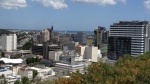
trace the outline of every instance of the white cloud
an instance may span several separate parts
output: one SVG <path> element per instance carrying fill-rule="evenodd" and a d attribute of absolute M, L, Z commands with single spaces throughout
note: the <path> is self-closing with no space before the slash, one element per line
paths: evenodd
<path fill-rule="evenodd" d="M 26 0 L 0 0 L 0 7 L 3 8 L 8 9 L 12 9 L 23 8 L 27 7 Z"/>
<path fill-rule="evenodd" d="M 150 0 L 146 0 L 145 2 L 144 0 L 144 5 L 146 9 L 150 11 Z"/>
<path fill-rule="evenodd" d="M 50 7 L 54 9 L 61 9 L 69 7 L 66 5 L 68 4 L 65 4 L 64 0 L 31 0 L 37 2 L 41 4 L 46 7 Z"/>
<path fill-rule="evenodd" d="M 125 0 L 72 0 L 73 2 L 82 3 L 88 3 L 102 5 L 114 5 L 118 3 L 116 2 L 120 2 L 125 3 L 127 1 Z"/>
<path fill-rule="evenodd" d="M 126 0 L 117 0 L 115 1 L 120 2 L 126 4 Z"/>

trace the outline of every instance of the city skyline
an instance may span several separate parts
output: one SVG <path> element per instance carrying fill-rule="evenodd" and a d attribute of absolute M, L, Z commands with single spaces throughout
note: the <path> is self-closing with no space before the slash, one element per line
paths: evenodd
<path fill-rule="evenodd" d="M 53 26 L 54 26 L 55 30 L 73 30 L 73 31 L 77 30 L 82 31 L 84 30 L 91 31 L 95 29 L 99 26 L 103 26 L 109 29 L 109 26 L 115 22 L 117 22 L 121 20 L 129 21 L 138 20 L 150 20 L 150 0 L 1 0 L 0 3 L 0 24 L 0 28 L 15 29 L 24 29 L 39 30 Z"/>

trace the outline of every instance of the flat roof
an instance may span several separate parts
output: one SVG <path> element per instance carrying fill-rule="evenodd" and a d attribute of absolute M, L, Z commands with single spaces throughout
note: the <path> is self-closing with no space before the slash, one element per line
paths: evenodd
<path fill-rule="evenodd" d="M 115 23 L 112 25 L 142 25 L 150 23 L 147 21 L 119 21 L 119 23 Z"/>
<path fill-rule="evenodd" d="M 81 63 L 73 65 L 69 64 L 60 63 L 56 63 L 56 64 L 61 65 L 73 67 L 84 65 L 85 64 L 79 64 Z"/>
<path fill-rule="evenodd" d="M 21 59 L 13 59 L 5 58 L 1 58 L 0 61 L 4 61 L 2 62 L 7 63 L 18 64 L 23 62 L 24 61 L 20 58 Z"/>
<path fill-rule="evenodd" d="M 49 71 L 53 69 L 46 67 L 45 69 L 34 67 L 29 67 L 29 69 L 33 70 L 37 70 L 38 72 Z"/>

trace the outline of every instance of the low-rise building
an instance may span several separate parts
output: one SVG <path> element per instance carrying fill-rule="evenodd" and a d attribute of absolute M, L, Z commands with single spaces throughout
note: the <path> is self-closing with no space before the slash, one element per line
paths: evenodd
<path fill-rule="evenodd" d="M 83 60 L 83 56 L 78 55 L 78 54 L 73 55 L 69 54 L 71 55 L 62 55 L 59 57 L 59 61 L 60 63 L 73 64 L 78 61 L 82 61 Z"/>
<path fill-rule="evenodd" d="M 21 59 L 12 59 L 6 58 L 2 58 L 1 57 L 0 62 L 3 62 L 5 64 L 13 64 L 11 65 L 15 64 L 13 65 L 18 65 L 23 63 L 23 60 Z"/>
<path fill-rule="evenodd" d="M 67 63 L 69 64 L 65 63 L 56 63 L 55 66 L 56 75 L 67 75 L 67 73 L 74 73 L 78 71 L 79 71 L 79 72 L 84 74 L 86 67 L 89 67 L 87 66 L 91 64 L 92 63 L 88 60 L 85 61 L 84 59 L 83 61 L 77 62 L 73 63 L 75 64 L 71 64 Z"/>
<path fill-rule="evenodd" d="M 77 54 L 70 54 L 68 55 L 61 55 L 59 59 L 59 62 L 55 64 L 55 69 L 57 77 L 58 76 L 62 75 L 66 75 L 68 73 L 73 73 L 77 71 L 81 72 L 82 73 L 86 72 L 84 71 L 87 66 L 91 64 L 91 60 L 85 59 L 82 58 L 84 57 Z"/>
<path fill-rule="evenodd" d="M 53 60 L 54 61 L 59 61 L 59 57 L 62 53 L 63 55 L 63 51 L 49 51 L 49 59 Z"/>
<path fill-rule="evenodd" d="M 38 73 L 37 77 L 41 78 L 43 80 L 47 79 L 52 76 L 55 76 L 55 72 L 51 69 L 53 68 L 46 67 L 43 65 L 37 65 L 34 67 L 29 67 L 29 70 L 36 70 Z"/>
<path fill-rule="evenodd" d="M 69 72 L 70 73 L 78 71 L 80 71 L 80 72 L 84 70 L 84 64 L 76 64 L 74 65 L 61 63 L 56 63 L 55 68 L 56 66 L 55 71 L 60 74 L 61 72 L 63 75 Z"/>
<path fill-rule="evenodd" d="M 49 45 L 49 44 L 50 43 L 46 42 L 43 44 L 33 45 L 31 51 L 32 49 L 32 54 L 37 55 L 43 55 L 43 59 L 49 59 L 49 52 L 52 51 L 58 51 L 62 48 L 60 46 L 53 44 Z"/>
<path fill-rule="evenodd" d="M 22 59 L 13 59 L 5 58 L 1 58 L 0 60 L 1 66 L 2 64 L 5 68 L 5 66 L 9 66 L 9 69 L 16 73 L 18 73 L 18 68 L 19 70 L 20 65 L 22 65 L 23 61 Z M 10 67 L 10 65 L 11 65 L 11 66 Z"/>
<path fill-rule="evenodd" d="M 31 81 L 33 77 L 33 71 L 28 69 L 28 67 L 24 66 L 20 68 L 19 67 L 18 74 L 19 75 L 23 78 L 24 77 L 28 77 Z"/>
<path fill-rule="evenodd" d="M 7 83 L 10 84 L 15 84 L 13 83 L 17 80 L 20 80 L 21 82 L 21 77 L 22 76 L 18 75 L 11 70 L 8 70 L 8 69 L 4 67 L 0 67 L 0 76 L 4 75 Z"/>

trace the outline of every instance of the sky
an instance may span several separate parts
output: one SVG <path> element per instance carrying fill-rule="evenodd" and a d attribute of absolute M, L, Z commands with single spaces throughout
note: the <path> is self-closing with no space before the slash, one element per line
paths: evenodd
<path fill-rule="evenodd" d="M 13 29 L 23 29 L 40 30 L 54 26 L 54 30 L 63 30 L 84 31 L 93 31 L 93 30 L 98 28 L 98 26 L 103 26 L 107 28 L 109 31 L 109 26 L 114 23 L 121 21 L 132 21 L 139 20 L 141 21 L 146 20 L 150 21 L 150 0 L 0 0 L 0 28 Z"/>

